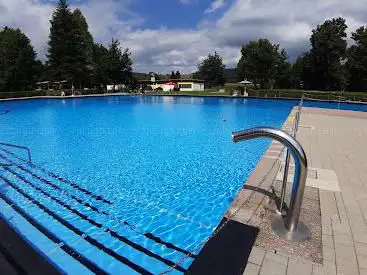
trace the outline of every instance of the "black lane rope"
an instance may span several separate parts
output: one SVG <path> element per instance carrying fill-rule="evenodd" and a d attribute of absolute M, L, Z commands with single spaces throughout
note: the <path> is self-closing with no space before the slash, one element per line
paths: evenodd
<path fill-rule="evenodd" d="M 81 218 L 87 221 L 93 225 L 99 228 L 103 228 L 105 232 L 110 233 L 110 235 L 127 244 L 137 250 L 170 266 L 174 265 L 173 262 L 166 259 L 135 243 L 131 241 L 125 237 L 107 227 L 104 227 L 103 224 L 97 222 L 93 220 L 86 215 L 75 209 L 69 205 L 65 203 L 59 199 L 51 195 L 47 192 L 32 183 L 26 179 L 22 176 L 8 168 L 4 169 L 8 171 L 13 174 L 21 180 L 28 184 L 41 193 L 52 200 L 56 202 Z M 183 272 L 187 270 L 182 268 L 179 267 L 176 269 Z"/>
<path fill-rule="evenodd" d="M 171 243 L 167 242 L 156 236 L 151 233 L 143 232 L 139 230 L 133 225 L 126 221 L 121 221 L 111 216 L 106 212 L 101 210 L 87 202 L 85 202 L 66 191 L 62 189 L 58 186 L 47 180 L 35 174 L 30 171 L 26 171 L 22 169 L 23 167 L 5 157 L 0 153 L 0 158 L 10 162 L 11 164 L 28 173 L 33 177 L 50 186 L 53 188 L 58 190 L 64 193 L 81 204 L 89 208 L 93 211 L 97 213 L 105 216 L 115 221 L 128 227 L 135 232 L 141 235 L 145 236 L 145 237 L 165 246 L 170 249 L 175 250 L 182 253 L 187 255 L 190 254 L 193 259 L 197 256 L 191 254 L 190 252 L 179 247 Z M 22 180 L 26 182 L 27 180 L 23 177 L 17 173 L 6 167 L 3 168 L 16 176 Z"/>
<path fill-rule="evenodd" d="M 107 227 L 105 227 L 100 223 L 93 220 L 86 215 L 82 213 L 65 203 L 59 199 L 51 195 L 29 181 L 20 175 L 15 172 L 13 172 L 8 168 L 4 168 L 15 175 L 20 179 L 31 186 L 35 189 L 40 192 L 45 196 L 54 201 L 86 221 L 95 226 L 104 230 L 104 232 L 109 233 L 111 236 L 141 252 L 166 264 L 169 266 L 175 265 L 175 263 L 160 256 L 141 246 L 131 241 L 125 237 Z M 187 271 L 178 265 L 176 269 L 182 272 Z"/>
<path fill-rule="evenodd" d="M 0 192 L 0 198 L 8 204 L 12 209 L 18 213 L 32 225 L 49 239 L 55 243 L 65 252 L 86 267 L 94 273 L 99 274 L 108 274 L 92 262 L 66 244 L 61 240 L 54 234 L 41 224 L 34 219 L 28 214 L 18 206 L 16 204 L 13 200 L 9 198 Z"/>
<path fill-rule="evenodd" d="M 117 253 L 113 250 L 107 247 L 101 243 L 97 240 L 89 236 L 84 232 L 77 228 L 73 225 L 56 214 L 41 203 L 28 194 L 24 192 L 17 186 L 7 179 L 0 175 L 0 178 L 19 193 L 52 217 L 60 223 L 76 234 L 80 236 L 89 243 L 104 252 L 126 265 L 138 272 L 142 274 L 153 274 L 148 271 L 142 267 L 130 261 L 126 258 Z M 104 231 L 107 232 L 109 231 Z"/>
<path fill-rule="evenodd" d="M 42 167 L 32 163 L 27 163 L 31 166 L 40 170 L 45 173 L 51 177 L 56 179 L 64 183 L 69 185 L 85 194 L 86 194 L 97 200 L 111 205 L 113 204 L 112 202 L 108 200 L 103 198 L 102 196 L 93 194 L 92 192 L 86 189 L 81 187 L 75 183 L 72 182 L 60 176 L 59 176 L 52 172 L 48 171 Z M 0 151 L 1 150 L 6 153 L 9 154 L 18 159 L 25 162 L 29 162 L 28 161 L 18 156 L 12 152 L 6 149 L 0 147 Z"/>
<path fill-rule="evenodd" d="M 4 160 L 9 162 L 12 165 L 29 174 L 36 179 L 40 180 L 43 183 L 50 186 L 55 189 L 72 198 L 77 201 L 81 204 L 92 209 L 94 211 L 98 211 L 98 213 L 105 214 L 109 215 L 105 212 L 100 210 L 91 204 L 80 199 L 72 194 L 68 191 L 63 189 L 59 186 L 44 178 L 38 175 L 18 164 L 9 159 L 0 153 L 0 158 Z"/>

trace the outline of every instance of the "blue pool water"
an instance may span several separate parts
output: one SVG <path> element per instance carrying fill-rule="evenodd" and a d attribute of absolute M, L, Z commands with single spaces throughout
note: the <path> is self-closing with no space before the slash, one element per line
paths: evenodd
<path fill-rule="evenodd" d="M 17 209 L 7 208 L 5 203 L 13 203 L 69 247 L 81 255 L 94 266 L 109 273 L 126 274 L 148 271 L 155 274 L 168 270 L 173 263 L 179 261 L 182 269 L 174 269 L 172 273 L 180 273 L 192 263 L 193 257 L 182 260 L 186 251 L 191 251 L 201 242 L 212 234 L 239 190 L 269 145 L 269 140 L 255 140 L 234 144 L 231 140 L 231 132 L 257 126 L 267 126 L 280 127 L 297 101 L 250 99 L 187 97 L 119 96 L 66 99 L 41 99 L 0 102 L 0 110 L 10 110 L 0 117 L 0 141 L 30 147 L 33 165 L 28 164 L 23 160 L 26 156 L 25 151 L 0 145 L 0 163 L 9 164 L 0 169 L 1 192 L 5 198 L 0 199 L 0 210 L 5 218 L 13 217 Z M 67 272 L 76 273 L 96 270 L 74 261 L 54 243 L 29 226 L 22 217 L 12 224 L 58 267 Z M 367 111 L 367 105 L 310 102 L 306 101 L 304 106 L 350 109 Z"/>

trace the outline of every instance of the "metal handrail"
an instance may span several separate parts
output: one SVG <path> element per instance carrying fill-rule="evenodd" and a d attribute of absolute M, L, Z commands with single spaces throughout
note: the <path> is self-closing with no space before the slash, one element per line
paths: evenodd
<path fill-rule="evenodd" d="M 295 162 L 295 170 L 294 179 L 289 210 L 285 218 L 285 220 L 277 218 L 273 223 L 273 231 L 280 236 L 290 240 L 304 240 L 310 238 L 310 231 L 304 224 L 299 222 L 306 181 L 308 167 L 307 162 L 307 158 L 303 149 L 296 139 L 289 134 L 279 129 L 270 127 L 259 127 L 237 132 L 232 132 L 232 138 L 234 142 L 239 142 L 241 141 L 264 137 L 273 139 L 281 143 L 288 148 Z"/>
<path fill-rule="evenodd" d="M 18 149 L 22 149 L 27 151 L 28 163 L 32 163 L 31 152 L 29 148 L 25 146 L 21 146 L 7 143 L 0 142 L 0 146 L 1 145 L 9 147 L 17 148 Z M 1 165 L 7 165 L 5 164 L 0 164 Z"/>
<path fill-rule="evenodd" d="M 278 214 L 283 215 L 283 211 L 285 200 L 287 183 L 288 181 L 288 176 L 290 161 L 290 154 L 288 148 L 286 148 L 285 153 L 285 160 L 283 176 L 281 193 L 279 209 L 278 210 Z M 291 134 L 295 139 L 297 134 L 299 126 L 299 122 L 302 109 L 304 100 L 304 95 L 303 93 L 299 104 L 300 105 L 298 105 L 295 117 L 296 117 L 291 130 Z"/>

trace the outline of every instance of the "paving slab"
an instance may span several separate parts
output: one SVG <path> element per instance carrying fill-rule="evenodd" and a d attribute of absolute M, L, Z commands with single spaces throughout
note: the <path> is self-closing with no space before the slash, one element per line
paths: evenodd
<path fill-rule="evenodd" d="M 248 263 L 244 272 L 243 275 L 258 275 L 260 271 L 261 266 L 251 263 Z"/>
<path fill-rule="evenodd" d="M 312 275 L 313 267 L 312 263 L 309 262 L 296 259 L 289 259 L 287 271 L 286 275 Z"/>
<path fill-rule="evenodd" d="M 263 275 L 277 275 L 286 274 L 287 270 L 288 260 L 290 260 L 286 257 L 274 254 L 275 253 L 267 252 L 260 270 L 260 274 Z"/>
<path fill-rule="evenodd" d="M 242 194 L 237 203 L 242 202 L 243 208 L 249 207 L 243 214 L 242 220 L 246 220 L 248 224 L 258 226 L 260 230 L 251 263 L 249 270 L 262 274 L 323 274 L 367 274 L 367 171 L 366 167 L 367 145 L 367 113 L 351 111 L 335 110 L 312 108 L 303 108 L 297 138 L 302 145 L 306 153 L 311 171 L 307 180 L 307 185 L 301 214 L 301 218 L 313 231 L 311 242 L 295 243 L 286 242 L 271 233 L 271 219 L 275 215 L 279 200 L 282 172 L 278 169 L 284 157 L 274 154 L 282 150 L 282 145 L 278 142 L 272 142 L 266 154 L 260 162 L 247 182 L 252 189 L 247 191 L 246 195 Z M 283 126 L 289 130 L 294 116 L 294 109 Z M 289 199 L 292 182 L 290 174 L 285 200 L 289 203 Z M 258 183 L 260 178 L 264 176 L 272 166 L 276 166 L 274 170 L 267 175 L 265 180 Z M 252 194 L 260 191 L 259 195 Z"/>

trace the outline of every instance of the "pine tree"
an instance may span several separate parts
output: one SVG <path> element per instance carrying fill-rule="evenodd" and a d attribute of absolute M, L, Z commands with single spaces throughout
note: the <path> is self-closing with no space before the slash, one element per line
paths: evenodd
<path fill-rule="evenodd" d="M 171 73 L 170 79 L 172 80 L 175 79 L 176 75 L 175 77 L 175 74 L 173 70 Z"/>
<path fill-rule="evenodd" d="M 179 71 L 176 71 L 175 78 L 176 79 L 181 79 L 181 75 Z"/>
<path fill-rule="evenodd" d="M 88 56 L 91 52 L 90 39 L 86 22 L 80 11 L 76 11 L 73 15 L 68 5 L 66 0 L 59 0 L 57 7 L 52 16 L 49 40 L 48 63 L 52 78 L 55 80 L 65 80 L 72 81 L 77 87 L 82 85 L 86 80 L 86 74 L 88 74 L 88 62 L 90 61 Z"/>
<path fill-rule="evenodd" d="M 13 29 L 6 27 L 0 31 L 0 92 L 18 91 L 21 90 L 31 89 L 36 79 L 37 71 L 36 53 L 30 43 L 30 39 L 18 29 Z"/>
<path fill-rule="evenodd" d="M 80 44 L 78 48 L 80 50 L 79 55 L 80 57 L 79 62 L 81 65 L 80 71 L 77 70 L 78 74 L 78 78 L 84 83 L 87 84 L 92 81 L 93 59 L 93 48 L 94 44 L 92 35 L 90 34 L 89 29 L 87 22 L 85 18 L 79 9 L 75 9 L 73 13 L 73 17 L 75 25 L 75 31 L 78 36 Z"/>
<path fill-rule="evenodd" d="M 113 38 L 109 46 L 106 63 L 107 65 L 107 74 L 109 78 L 110 83 L 115 85 L 116 84 L 130 84 L 132 77 L 132 66 L 131 53 L 127 47 L 122 53 L 119 41 Z"/>
<path fill-rule="evenodd" d="M 93 47 L 92 72 L 92 79 L 91 81 L 95 84 L 99 84 L 104 86 L 108 84 L 109 80 L 107 69 L 108 64 L 108 49 L 106 48 L 101 44 L 94 44 Z"/>

